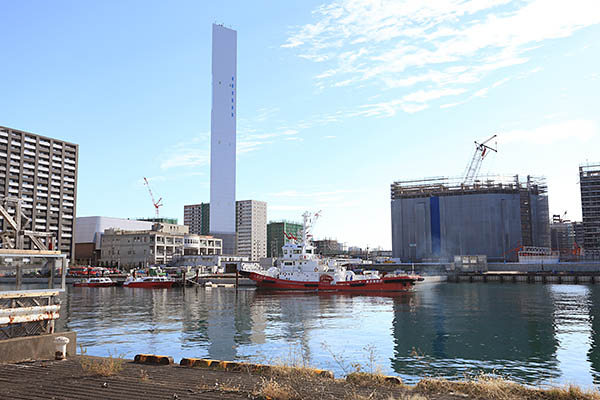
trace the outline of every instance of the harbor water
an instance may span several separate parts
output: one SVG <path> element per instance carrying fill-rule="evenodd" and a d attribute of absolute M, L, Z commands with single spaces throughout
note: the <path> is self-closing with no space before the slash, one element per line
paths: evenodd
<path fill-rule="evenodd" d="M 316 367 L 332 369 L 338 377 L 353 369 L 352 364 L 359 363 L 366 370 L 378 367 L 386 374 L 400 375 L 409 384 L 427 376 L 459 379 L 478 373 L 496 373 L 518 382 L 535 385 L 572 383 L 587 387 L 600 383 L 600 286 L 586 285 L 496 284 L 488 283 L 425 283 L 417 286 L 414 292 L 386 296 L 368 295 L 263 292 L 252 289 L 217 288 L 137 289 L 119 287 L 99 288 L 69 287 L 62 299 L 61 317 L 57 325 L 59 330 L 77 331 L 78 342 L 89 355 L 121 355 L 131 359 L 136 353 L 150 353 L 173 356 L 176 361 L 183 357 L 193 357 L 261 362 L 305 362 Z"/>

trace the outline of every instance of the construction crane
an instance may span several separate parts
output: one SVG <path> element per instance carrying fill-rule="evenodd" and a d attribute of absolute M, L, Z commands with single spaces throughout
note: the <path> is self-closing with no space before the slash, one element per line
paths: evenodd
<path fill-rule="evenodd" d="M 156 222 L 158 222 L 159 216 L 159 209 L 163 204 L 161 203 L 162 199 L 163 198 L 159 198 L 158 201 L 155 201 L 154 196 L 152 192 L 148 181 L 146 177 L 144 177 L 144 183 L 147 187 L 154 207 L 155 208 L 156 218 Z"/>
<path fill-rule="evenodd" d="M 490 151 L 497 152 L 497 150 L 487 145 L 488 141 L 489 142 L 498 136 L 494 134 L 494 135 L 481 143 L 475 142 L 475 151 L 472 159 L 468 166 L 464 175 L 463 184 L 468 185 L 472 184 L 476 179 L 479 173 L 483 159 L 488 155 Z"/>

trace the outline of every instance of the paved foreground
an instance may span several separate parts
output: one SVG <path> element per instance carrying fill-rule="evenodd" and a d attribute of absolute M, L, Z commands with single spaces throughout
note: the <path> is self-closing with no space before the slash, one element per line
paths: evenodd
<path fill-rule="evenodd" d="M 340 380 L 291 376 L 280 377 L 255 375 L 244 372 L 230 372 L 209 370 L 200 368 L 188 368 L 175 365 L 160 366 L 136 364 L 129 360 L 123 361 L 119 372 L 110 376 L 104 376 L 87 368 L 82 368 L 82 364 L 107 360 L 102 358 L 77 356 L 64 361 L 37 361 L 0 365 L 0 398 L 5 399 L 144 399 L 148 400 L 157 399 L 294 399 L 401 399 L 410 398 L 401 387 L 368 388 L 356 386 Z"/>

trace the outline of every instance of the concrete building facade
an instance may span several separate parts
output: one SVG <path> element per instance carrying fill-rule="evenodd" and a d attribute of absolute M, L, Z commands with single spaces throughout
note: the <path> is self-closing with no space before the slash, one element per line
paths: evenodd
<path fill-rule="evenodd" d="M 288 240 L 285 234 L 291 234 L 297 237 L 301 237 L 302 233 L 302 224 L 294 222 L 284 221 L 273 221 L 268 223 L 267 228 L 267 257 L 282 257 L 283 255 L 282 248 Z"/>
<path fill-rule="evenodd" d="M 584 241 L 583 246 L 587 255 L 597 251 L 600 255 L 600 163 L 594 164 L 583 165 L 579 167 L 582 213 L 584 236 Z"/>
<path fill-rule="evenodd" d="M 343 242 L 341 243 L 334 239 L 326 238 L 327 239 L 314 240 L 313 244 L 315 247 L 315 253 L 326 256 L 330 256 L 343 254 L 345 251 Z"/>
<path fill-rule="evenodd" d="M 26 229 L 41 232 L 53 232 L 57 249 L 74 259 L 74 244 L 77 190 L 78 145 L 71 143 L 22 131 L 0 126 L 0 196 L 21 198 L 22 202 L 22 213 L 31 220 Z M 7 228 L 7 223 L 0 217 L 0 224 L 4 232 Z"/>
<path fill-rule="evenodd" d="M 267 203 L 263 201 L 252 200 L 236 201 L 236 230 L 237 242 L 236 246 L 237 250 L 236 254 L 240 256 L 246 256 L 253 260 L 258 260 L 267 256 Z"/>
<path fill-rule="evenodd" d="M 164 233 L 182 235 L 189 233 L 188 227 L 184 225 L 171 224 L 167 223 L 156 223 L 131 219 L 118 218 L 98 216 L 76 217 L 75 257 L 75 262 L 79 264 L 87 264 L 96 265 L 102 259 L 101 250 L 102 238 L 105 231 L 112 229 L 125 232 L 134 231 L 148 231 L 155 230 Z"/>
<path fill-rule="evenodd" d="M 212 98 L 211 121 L 211 153 L 210 176 L 210 233 L 223 239 L 223 250 L 229 254 L 233 254 L 235 250 L 236 206 L 235 202 L 236 174 L 236 121 L 237 109 L 236 105 L 237 81 L 236 67 L 237 61 L 237 32 L 220 25 L 213 24 L 212 29 Z"/>
<path fill-rule="evenodd" d="M 457 255 L 486 255 L 489 261 L 516 260 L 520 246 L 532 246 L 550 248 L 548 200 L 544 180 L 528 178 L 520 182 L 518 176 L 511 178 L 496 177 L 469 186 L 444 178 L 415 181 L 395 182 L 392 186 L 391 216 L 392 220 L 392 256 L 403 261 L 416 262 L 431 260 L 451 260 Z"/>
<path fill-rule="evenodd" d="M 173 227 L 166 224 L 154 224 L 151 230 L 139 230 L 129 231 L 111 228 L 104 231 L 101 237 L 101 250 L 100 265 L 113 266 L 118 266 L 122 268 L 136 268 L 159 264 L 167 264 L 181 259 L 184 255 L 203 256 L 219 256 L 222 252 L 222 240 L 214 237 L 189 234 L 186 227 L 179 225 Z"/>
<path fill-rule="evenodd" d="M 142 268 L 157 264 L 166 264 L 174 258 L 183 256 L 184 252 L 184 235 L 164 233 L 157 230 L 143 231 L 124 231 L 116 229 L 108 229 L 102 235 L 100 264 L 107 266 L 116 266 L 120 268 Z"/>
<path fill-rule="evenodd" d="M 153 223 L 149 222 L 128 219 L 97 216 L 90 216 L 86 217 L 77 217 L 75 221 L 76 230 L 75 239 L 75 251 L 74 262 L 79 265 L 97 265 L 101 257 L 100 251 L 102 236 L 105 230 L 110 229 L 118 229 L 127 231 L 136 230 L 151 230 Z"/>

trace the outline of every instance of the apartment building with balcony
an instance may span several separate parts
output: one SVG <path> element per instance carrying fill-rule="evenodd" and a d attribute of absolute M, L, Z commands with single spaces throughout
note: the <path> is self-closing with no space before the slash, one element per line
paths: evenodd
<path fill-rule="evenodd" d="M 74 256 L 74 241 L 77 191 L 78 145 L 60 140 L 42 136 L 6 127 L 0 125 L 0 196 L 21 198 L 22 212 L 31 221 L 24 229 L 37 231 L 54 233 L 56 249 L 68 255 L 72 260 Z M 3 232 L 8 229 L 7 222 L 0 218 L 0 226 Z M 8 209 L 9 214 L 13 214 L 15 209 Z M 31 246 L 26 241 L 25 246 Z"/>
<path fill-rule="evenodd" d="M 184 205 L 184 225 L 188 226 L 191 234 L 209 235 L 210 229 L 210 203 L 199 203 L 201 204 Z"/>

